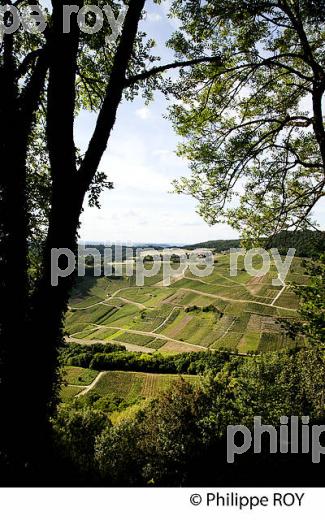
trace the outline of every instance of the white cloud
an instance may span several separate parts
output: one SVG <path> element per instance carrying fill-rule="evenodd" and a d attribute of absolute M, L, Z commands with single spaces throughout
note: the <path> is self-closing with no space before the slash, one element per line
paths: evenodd
<path fill-rule="evenodd" d="M 153 149 L 152 155 L 163 159 L 167 158 L 169 159 L 174 156 L 174 154 L 172 150 L 166 149 L 155 149 L 154 151 Z"/>
<path fill-rule="evenodd" d="M 156 13 L 149 13 L 151 12 L 147 13 L 146 18 L 149 22 L 157 22 L 161 20 L 162 18 L 162 16 L 160 14 Z"/>
<path fill-rule="evenodd" d="M 146 120 L 150 118 L 151 114 L 151 112 L 149 108 L 145 106 L 141 108 L 136 110 L 135 112 L 137 116 L 144 120 Z"/>
<path fill-rule="evenodd" d="M 100 166 L 101 170 L 105 171 L 108 175 L 109 180 L 113 182 L 116 191 L 122 190 L 140 198 L 145 197 L 148 193 L 160 196 L 167 193 L 171 188 L 171 182 L 165 172 L 160 170 L 150 157 L 150 147 L 145 140 L 135 136 L 128 136 L 123 139 L 116 137 L 109 150 L 109 153 L 105 154 Z M 110 192 L 107 197 L 111 198 Z"/>

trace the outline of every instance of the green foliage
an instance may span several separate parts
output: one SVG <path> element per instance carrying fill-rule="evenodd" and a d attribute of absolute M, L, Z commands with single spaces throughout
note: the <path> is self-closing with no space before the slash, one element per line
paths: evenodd
<path fill-rule="evenodd" d="M 71 386 L 62 386 L 60 394 L 60 398 L 63 403 L 72 402 L 76 396 L 80 393 L 81 389 L 79 387 Z"/>
<path fill-rule="evenodd" d="M 144 354 L 135 352 L 113 353 L 109 354 L 95 353 L 88 367 L 94 370 L 120 370 L 145 372 L 178 374 L 198 374 L 203 372 L 210 367 L 216 368 L 221 366 L 228 359 L 229 355 L 225 353 L 220 353 L 216 351 L 207 352 L 192 352 L 168 356 L 164 356 L 158 353 L 150 354 Z"/>
<path fill-rule="evenodd" d="M 102 429 L 104 422 L 100 422 L 99 433 L 93 436 L 95 429 L 88 427 L 90 447 L 86 461 L 87 467 L 99 472 L 103 483 L 113 485 L 186 485 L 190 473 L 195 471 L 195 465 L 202 457 L 213 458 L 214 478 L 224 463 L 226 446 L 225 441 L 228 424 L 245 424 L 251 429 L 254 417 L 261 416 L 263 423 L 278 426 L 280 417 L 286 415 L 309 416 L 314 423 L 324 421 L 325 371 L 324 357 L 318 350 L 311 348 L 296 348 L 252 357 L 231 356 L 220 365 L 211 366 L 199 383 L 193 385 L 181 379 L 156 399 L 140 409 L 136 414 L 106 429 Z M 91 394 L 78 399 L 69 408 L 64 408 L 56 422 L 60 425 L 61 441 L 69 443 L 71 439 L 70 433 L 78 422 L 86 421 L 87 415 L 94 406 L 109 412 L 115 407 L 120 411 L 126 403 L 122 399 L 118 401 L 108 395 L 105 399 Z M 71 455 L 77 463 L 83 464 L 84 450 L 71 450 Z"/>
<path fill-rule="evenodd" d="M 185 381 L 181 381 L 175 385 L 171 391 L 164 394 L 156 401 L 151 404 L 144 412 L 140 412 L 134 421 L 129 421 L 103 433 L 98 439 L 96 445 L 96 459 L 103 477 L 116 483 L 132 484 L 137 483 L 180 485 L 186 477 L 186 468 L 193 455 L 200 445 L 201 434 L 200 423 L 203 394 Z"/>
<path fill-rule="evenodd" d="M 285 231 L 280 233 L 272 237 L 267 244 L 269 248 L 278 248 L 280 255 L 287 255 L 287 254 L 289 248 L 294 248 L 296 257 L 318 258 L 321 253 L 325 251 L 325 232 L 319 231 L 304 230 L 295 232 Z"/>
<path fill-rule="evenodd" d="M 240 246 L 240 240 L 235 239 L 233 240 L 217 240 L 202 242 L 194 244 L 184 246 L 184 249 L 188 249 L 190 250 L 204 248 L 211 249 L 217 252 L 227 251 L 231 248 L 239 248 Z"/>
<path fill-rule="evenodd" d="M 66 366 L 63 370 L 63 378 L 66 383 L 70 385 L 77 385 L 81 386 L 86 385 L 84 386 L 90 385 L 97 375 L 98 373 L 89 369 L 79 368 L 81 367 Z"/>
<path fill-rule="evenodd" d="M 176 131 L 184 139 L 178 154 L 190 162 L 193 176 L 175 181 L 176 191 L 194 196 L 199 202 L 199 213 L 210 223 L 227 222 L 241 233 L 243 237 L 258 244 L 262 236 L 269 237 L 284 229 L 309 227 L 313 222 L 309 213 L 324 193 L 325 133 L 323 124 L 324 68 L 324 19 L 316 21 L 310 14 L 310 0 L 295 2 L 274 2 L 237 0 L 207 1 L 200 5 L 184 0 L 174 0 L 173 12 L 181 21 L 181 29 L 173 35 L 169 43 L 178 55 L 190 59 L 206 49 L 220 57 L 221 64 L 209 67 L 205 65 L 182 73 L 171 89 L 176 97 L 176 102 L 169 112 Z M 238 194 L 240 202 L 234 207 L 234 198 Z"/>
<path fill-rule="evenodd" d="M 88 368 L 91 361 L 94 355 L 98 353 L 104 353 L 123 352 L 126 350 L 124 346 L 112 344 L 95 343 L 90 345 L 86 345 L 70 342 L 72 343 L 65 344 L 60 350 L 60 362 L 65 365 L 70 365 L 79 366 L 84 368 Z"/>
<path fill-rule="evenodd" d="M 197 351 L 199 346 L 203 347 L 239 350 L 243 353 L 257 349 L 259 340 L 264 332 L 262 316 L 272 316 L 272 333 L 280 338 L 274 337 L 274 348 L 280 348 L 284 343 L 281 338 L 283 332 L 276 320 L 277 317 L 295 318 L 298 299 L 290 288 L 284 291 L 274 307 L 272 303 L 279 292 L 270 281 L 277 276 L 273 265 L 270 274 L 257 279 L 245 272 L 243 257 L 238 260 L 238 274 L 235 278 L 229 275 L 229 254 L 218 255 L 218 262 L 209 276 L 202 279 L 187 272 L 184 277 L 168 287 L 155 287 L 156 280 L 149 278 L 147 287 L 137 287 L 133 278 L 124 275 L 122 279 L 86 277 L 79 280 L 74 292 L 66 318 L 66 332 L 74 342 L 80 340 L 85 342 L 83 353 L 86 358 L 76 362 L 81 366 L 88 366 L 90 361 L 89 350 L 85 346 L 94 342 L 113 342 L 140 347 L 145 352 L 149 349 L 172 353 L 193 350 Z M 301 258 L 294 258 L 286 282 L 293 281 L 300 284 L 308 284 L 309 277 L 305 275 Z M 304 238 L 306 253 L 313 254 L 320 245 L 318 240 L 310 247 L 316 234 L 303 232 L 298 247 L 302 251 Z M 288 245 L 293 245 L 293 233 L 278 240 L 276 246 L 284 248 Z M 254 268 L 260 268 L 260 258 L 254 257 Z M 252 323 L 255 336 L 250 335 Z M 162 277 L 162 271 L 157 276 Z"/>
<path fill-rule="evenodd" d="M 112 393 L 105 393 L 105 394 L 97 392 L 97 388 L 85 394 L 80 396 L 72 402 L 70 404 L 70 408 L 77 410 L 82 410 L 86 409 L 97 410 L 102 412 L 106 414 L 110 414 L 113 412 L 120 412 L 139 401 L 139 396 L 131 398 L 125 399 L 122 397 Z"/>
<path fill-rule="evenodd" d="M 323 355 L 311 348 L 296 348 L 291 350 L 267 354 L 249 359 L 240 366 L 236 378 L 236 397 L 238 405 L 247 421 L 251 421 L 253 416 L 261 416 L 266 424 L 278 424 L 280 415 L 310 416 L 311 420 L 322 418 L 324 414 L 325 382 L 325 368 Z"/>
<path fill-rule="evenodd" d="M 124 409 L 137 403 L 142 403 L 144 400 L 156 398 L 161 392 L 166 390 L 181 377 L 191 384 L 198 384 L 198 376 L 188 375 L 164 374 L 145 373 L 139 372 L 110 371 L 102 374 L 92 389 L 83 395 L 79 395 L 74 404 L 77 408 L 88 406 L 110 413 L 123 411 Z"/>
<path fill-rule="evenodd" d="M 77 410 L 66 407 L 61 407 L 53 420 L 53 427 L 54 437 L 57 447 L 64 457 L 70 460 L 78 469 L 82 473 L 86 473 L 93 470 L 94 450 L 94 446 L 96 438 L 102 431 L 110 426 L 110 422 L 105 413 L 88 408 Z"/>
<path fill-rule="evenodd" d="M 100 474 L 104 481 L 122 486 L 125 485 L 135 485 L 142 481 L 141 471 L 144 460 L 143 453 L 139 447 L 138 442 L 142 434 L 141 427 L 137 422 L 123 422 L 115 427 L 107 430 L 100 435 L 96 440 L 95 459 L 95 464 L 99 469 Z"/>

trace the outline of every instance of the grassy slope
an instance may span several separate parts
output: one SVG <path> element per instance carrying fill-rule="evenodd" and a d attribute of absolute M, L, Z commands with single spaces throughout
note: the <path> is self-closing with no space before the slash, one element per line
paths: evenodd
<path fill-rule="evenodd" d="M 111 371 L 104 373 L 95 386 L 93 391 L 102 396 L 107 395 L 113 397 L 117 396 L 131 402 L 139 397 L 152 399 L 157 396 L 160 392 L 165 390 L 174 382 L 179 380 L 180 376 L 167 374 L 152 374 L 136 372 Z M 197 380 L 197 376 L 190 376 L 186 375 L 182 377 L 191 383 Z"/>
<path fill-rule="evenodd" d="M 159 393 L 167 389 L 170 385 L 179 380 L 181 376 L 172 374 L 150 374 L 138 372 L 110 371 L 104 373 L 89 392 L 94 393 L 101 396 L 118 397 L 123 399 L 132 406 L 137 401 L 152 399 L 158 396 Z M 61 398 L 63 402 L 68 402 L 75 398 L 83 389 L 83 385 L 87 386 L 94 380 L 98 372 L 91 370 L 74 367 L 65 367 L 66 374 L 65 381 L 70 384 L 61 388 Z M 198 380 L 198 376 L 183 375 L 183 378 L 189 382 L 194 383 Z M 120 416 L 120 413 L 115 413 L 116 419 Z M 79 386 L 68 386 L 70 385 L 81 385 Z"/>
<path fill-rule="evenodd" d="M 99 373 L 95 370 L 87 369 L 79 367 L 65 366 L 63 376 L 65 382 L 69 385 L 73 385 L 86 386 L 90 385 L 94 380 Z"/>

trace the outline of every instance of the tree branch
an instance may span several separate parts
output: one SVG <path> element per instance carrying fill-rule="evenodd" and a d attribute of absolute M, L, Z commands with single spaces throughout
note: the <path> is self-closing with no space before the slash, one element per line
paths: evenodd
<path fill-rule="evenodd" d="M 137 75 L 127 78 L 125 82 L 125 87 L 129 87 L 136 83 L 147 79 L 160 73 L 177 68 L 193 66 L 202 63 L 215 63 L 222 66 L 222 61 L 220 56 L 214 56 L 212 57 L 203 57 L 186 61 L 180 61 L 168 64 L 153 68 Z"/>
<path fill-rule="evenodd" d="M 27 54 L 22 62 L 19 66 L 17 70 L 17 78 L 21 78 L 23 76 L 27 73 L 28 69 L 35 61 L 42 51 L 42 49 L 38 49 L 33 51 L 32 51 L 28 54 Z"/>

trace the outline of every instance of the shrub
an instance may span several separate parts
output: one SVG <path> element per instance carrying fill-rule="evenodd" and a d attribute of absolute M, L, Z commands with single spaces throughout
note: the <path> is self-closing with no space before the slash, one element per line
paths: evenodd
<path fill-rule="evenodd" d="M 202 447 L 202 438 L 201 421 L 204 409 L 204 394 L 186 382 L 181 380 L 159 398 L 151 403 L 149 407 L 138 414 L 134 420 L 126 421 L 102 433 L 96 441 L 95 458 L 102 476 L 106 481 L 120 485 L 141 485 L 149 483 L 163 485 L 180 485 L 185 481 L 188 467 L 191 463 L 194 454 L 198 455 L 199 451 Z"/>
<path fill-rule="evenodd" d="M 95 470 L 94 465 L 94 449 L 96 437 L 101 434 L 103 430 L 110 427 L 111 423 L 106 414 L 100 411 L 88 408 L 84 408 L 79 410 L 67 407 L 61 407 L 58 412 L 52 423 L 53 427 L 55 442 L 62 455 L 76 466 L 80 472 L 85 473 L 93 472 Z"/>
<path fill-rule="evenodd" d="M 123 352 L 127 349 L 122 345 L 97 343 L 91 344 L 68 343 L 63 346 L 60 350 L 60 360 L 62 364 L 80 366 L 84 368 L 88 367 L 91 359 L 95 353 L 102 353 Z M 73 360 L 77 362 L 70 362 Z"/>

